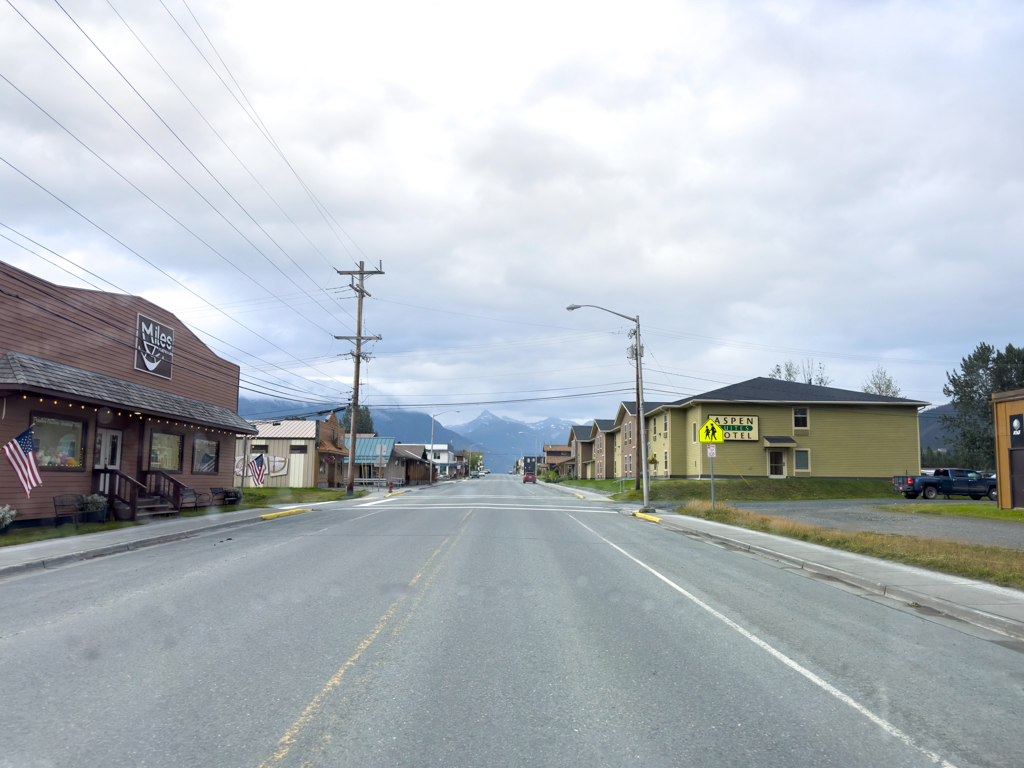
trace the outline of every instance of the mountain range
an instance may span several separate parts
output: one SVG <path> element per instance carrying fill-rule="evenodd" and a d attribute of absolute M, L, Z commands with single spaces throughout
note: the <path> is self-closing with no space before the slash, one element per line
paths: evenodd
<path fill-rule="evenodd" d="M 533 422 L 524 422 L 498 416 L 486 410 L 471 421 L 446 427 L 433 420 L 434 444 L 451 443 L 457 450 L 471 448 L 475 451 L 484 451 L 484 464 L 494 472 L 507 472 L 521 455 L 530 455 L 542 453 L 544 444 L 565 444 L 570 428 L 577 422 L 551 417 Z M 377 434 L 393 438 L 402 443 L 429 443 L 431 436 L 431 416 L 424 412 L 370 408 Z M 242 396 L 239 400 L 239 414 L 244 418 L 269 418 L 297 413 L 309 413 L 323 409 L 323 405 L 276 400 L 252 399 Z"/>

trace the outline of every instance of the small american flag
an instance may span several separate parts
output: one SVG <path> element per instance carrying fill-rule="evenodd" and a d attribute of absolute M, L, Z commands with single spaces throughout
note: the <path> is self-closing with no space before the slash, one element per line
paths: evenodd
<path fill-rule="evenodd" d="M 263 454 L 258 454 L 255 458 L 251 459 L 248 466 L 256 487 L 260 487 L 264 484 L 265 468 L 264 458 Z"/>
<path fill-rule="evenodd" d="M 42 484 L 35 459 L 33 437 L 33 430 L 29 428 L 3 447 L 3 449 L 17 476 L 26 494 L 30 498 L 31 489 Z"/>

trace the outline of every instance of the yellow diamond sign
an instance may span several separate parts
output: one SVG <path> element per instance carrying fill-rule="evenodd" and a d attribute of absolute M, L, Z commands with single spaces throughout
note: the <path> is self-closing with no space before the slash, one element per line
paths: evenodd
<path fill-rule="evenodd" d="M 698 433 L 699 443 L 724 443 L 724 434 L 721 426 L 715 423 L 712 419 L 709 419 L 700 429 Z"/>

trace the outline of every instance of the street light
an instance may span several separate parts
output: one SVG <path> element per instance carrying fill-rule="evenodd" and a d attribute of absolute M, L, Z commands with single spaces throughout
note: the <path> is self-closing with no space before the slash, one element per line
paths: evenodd
<path fill-rule="evenodd" d="M 536 474 L 536 461 L 537 455 L 538 439 L 536 435 L 532 433 L 520 431 L 519 434 L 526 434 L 535 438 L 535 451 L 534 456 L 535 472 Z M 525 475 L 525 466 L 523 469 Z"/>
<path fill-rule="evenodd" d="M 430 477 L 429 484 L 433 486 L 433 481 L 434 477 L 433 472 L 433 450 L 434 428 L 434 419 L 438 416 L 450 413 L 458 413 L 461 411 L 455 410 L 446 411 L 431 415 L 432 422 L 431 423 L 431 435 L 429 455 L 430 469 Z"/>
<path fill-rule="evenodd" d="M 635 329 L 632 333 L 635 337 L 636 385 L 636 399 L 637 421 L 639 426 L 643 479 L 642 483 L 645 512 L 649 509 L 649 472 L 647 450 L 645 417 L 643 405 L 642 364 L 641 360 L 642 350 L 639 315 L 632 317 L 595 305 L 585 305 L 571 304 L 565 309 L 572 311 L 585 307 L 595 308 L 607 312 L 635 323 Z"/>

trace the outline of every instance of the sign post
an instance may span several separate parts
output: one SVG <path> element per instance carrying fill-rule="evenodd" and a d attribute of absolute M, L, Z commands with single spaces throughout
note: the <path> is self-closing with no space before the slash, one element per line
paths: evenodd
<path fill-rule="evenodd" d="M 701 428 L 699 432 L 699 442 L 703 444 L 707 444 L 707 455 L 710 461 L 711 489 L 711 495 L 712 511 L 715 511 L 714 468 L 714 459 L 716 455 L 716 445 L 724 442 L 724 434 L 722 429 L 714 420 L 709 418 Z"/>

